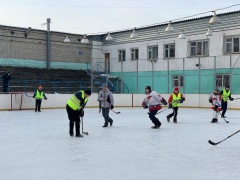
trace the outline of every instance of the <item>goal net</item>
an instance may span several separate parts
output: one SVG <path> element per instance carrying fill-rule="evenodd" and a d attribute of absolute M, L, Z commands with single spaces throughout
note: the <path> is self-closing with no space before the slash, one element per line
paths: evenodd
<path fill-rule="evenodd" d="M 10 101 L 10 111 L 17 110 L 27 110 L 34 109 L 35 103 L 34 98 L 32 98 L 33 93 L 28 93 L 28 94 L 24 92 L 10 92 L 10 97 L 11 95 L 10 99 L 11 103 Z"/>

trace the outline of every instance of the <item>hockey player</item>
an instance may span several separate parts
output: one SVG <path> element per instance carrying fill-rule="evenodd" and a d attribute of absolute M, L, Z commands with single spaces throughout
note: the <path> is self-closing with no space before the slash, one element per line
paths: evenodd
<path fill-rule="evenodd" d="M 219 89 L 215 89 L 213 93 L 209 96 L 209 103 L 213 104 L 212 105 L 213 113 L 213 117 L 211 123 L 218 123 L 218 116 L 221 110 L 221 96 L 219 91 L 217 90 Z"/>
<path fill-rule="evenodd" d="M 227 110 L 227 104 L 228 106 L 227 100 L 230 99 L 228 100 L 232 101 L 235 99 L 231 97 L 231 94 L 229 86 L 226 86 L 225 89 L 222 90 L 220 94 L 222 95 L 221 107 L 222 111 L 221 117 L 224 118 L 226 118 L 225 114 Z"/>
<path fill-rule="evenodd" d="M 41 112 L 41 109 L 40 111 L 41 107 L 42 99 L 43 97 L 46 101 L 47 99 L 47 98 L 44 93 L 42 89 L 42 86 L 39 86 L 37 90 L 35 92 L 33 96 L 33 98 L 37 99 L 36 100 L 35 105 L 35 112 Z"/>
<path fill-rule="evenodd" d="M 167 116 L 167 120 L 169 123 L 172 116 L 173 116 L 173 122 L 176 123 L 177 123 L 177 120 L 178 110 L 180 106 L 180 103 L 184 103 L 182 102 L 185 101 L 185 97 L 179 92 L 179 88 L 177 86 L 176 88 L 175 86 L 174 91 L 170 96 L 168 100 L 169 105 L 169 109 L 171 109 L 172 107 L 173 111 L 173 112 Z"/>
<path fill-rule="evenodd" d="M 161 123 L 158 118 L 155 117 L 155 114 L 156 116 L 158 110 L 162 109 L 161 104 L 162 102 L 165 105 L 167 105 L 167 103 L 165 99 L 155 91 L 152 91 L 150 86 L 146 86 L 145 88 L 145 92 L 147 96 L 146 97 L 143 101 L 142 104 L 143 108 L 145 109 L 149 108 L 149 117 L 152 122 L 153 122 L 154 126 L 150 127 L 153 129 L 159 129 L 161 125 Z"/>
<path fill-rule="evenodd" d="M 103 84 L 102 86 L 102 90 L 99 92 L 98 97 L 98 101 L 102 104 L 98 105 L 100 106 L 98 107 L 102 109 L 102 116 L 103 116 L 105 121 L 103 127 L 108 127 L 108 123 L 109 123 L 111 127 L 113 123 L 113 121 L 109 116 L 109 112 L 110 108 L 113 109 L 114 107 L 114 99 L 111 91 L 108 89 L 106 84 Z"/>
<path fill-rule="evenodd" d="M 70 122 L 69 123 L 69 132 L 70 136 L 74 136 L 73 130 L 74 128 L 74 124 L 75 122 L 76 136 L 77 137 L 83 137 L 82 133 L 81 135 L 80 132 L 80 117 L 83 117 L 84 115 L 84 108 L 88 100 L 88 97 L 91 96 L 91 92 L 90 90 L 87 90 L 83 91 L 79 91 L 74 94 L 68 101 L 66 106 L 67 114 L 68 112 L 68 117 Z"/>

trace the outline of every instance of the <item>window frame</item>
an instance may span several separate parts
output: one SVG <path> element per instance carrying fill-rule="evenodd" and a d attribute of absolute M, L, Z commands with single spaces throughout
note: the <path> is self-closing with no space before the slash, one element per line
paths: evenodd
<path fill-rule="evenodd" d="M 148 46 L 147 49 L 147 60 L 151 61 L 155 61 L 156 62 L 158 60 L 158 45 L 154 45 L 152 46 Z M 156 54 L 157 52 L 157 57 L 155 58 L 153 58 L 154 54 L 154 52 L 153 51 L 155 47 L 157 49 Z M 151 51 L 151 56 L 152 56 L 150 59 L 149 54 Z"/>
<path fill-rule="evenodd" d="M 230 74 L 216 74 L 215 79 L 215 84 L 214 82 L 215 86 L 215 87 L 222 88 L 226 87 L 228 85 L 229 87 L 231 79 L 231 78 Z M 221 78 L 216 76 L 222 76 L 220 82 L 221 80 L 221 86 L 219 86 L 219 83 L 217 83 L 219 80 Z M 227 80 L 228 78 L 228 82 L 223 81 L 225 80 L 224 76 L 228 76 Z"/>
<path fill-rule="evenodd" d="M 176 57 L 176 47 L 175 43 L 171 43 L 167 44 L 164 44 L 163 51 L 165 52 L 163 53 L 164 57 L 162 58 L 167 59 L 172 59 Z M 168 47 L 168 55 L 169 55 L 167 58 L 166 55 L 166 49 L 167 51 L 166 46 L 170 46 L 174 45 L 174 56 L 172 57 L 170 57 L 170 52 L 171 52 L 170 49 L 172 48 Z"/>
<path fill-rule="evenodd" d="M 240 35 L 236 36 L 225 36 L 224 39 L 224 54 L 239 54 L 240 52 Z M 238 39 L 238 51 L 234 52 L 234 39 Z M 231 52 L 227 52 L 227 46 L 228 48 L 227 44 L 231 44 Z M 231 42 L 227 42 L 227 39 L 232 39 L 232 41 Z"/>
<path fill-rule="evenodd" d="M 185 79 L 183 74 L 175 74 L 173 75 L 172 76 L 172 87 L 178 87 L 183 88 L 184 86 L 184 81 Z M 175 85 L 175 81 L 177 80 L 177 85 Z M 176 77 L 178 78 L 175 78 Z"/>
<path fill-rule="evenodd" d="M 120 49 L 118 50 L 118 59 L 120 63 L 121 61 L 126 61 L 126 50 L 125 49 Z M 120 55 L 122 56 L 120 57 Z M 124 55 L 123 55 L 124 52 Z M 124 56 L 124 57 L 123 57 Z"/>
<path fill-rule="evenodd" d="M 196 40 L 190 41 L 188 42 L 189 52 L 188 50 L 189 57 L 204 57 L 209 56 L 209 43 L 210 45 L 209 39 L 205 39 L 201 40 Z M 204 53 L 204 42 L 207 42 L 207 52 L 206 54 L 202 54 Z M 198 45 L 199 43 L 203 44 L 201 46 L 201 54 L 198 54 L 199 47 Z M 193 47 L 197 48 L 195 50 L 195 55 L 192 54 L 192 47 Z M 192 46 L 192 43 L 196 43 L 196 45 L 194 46 Z"/>
<path fill-rule="evenodd" d="M 139 60 L 139 48 L 131 48 L 130 51 L 130 56 L 132 61 L 137 60 Z M 137 53 L 136 51 L 137 49 Z M 136 56 L 137 54 L 137 58 Z"/>

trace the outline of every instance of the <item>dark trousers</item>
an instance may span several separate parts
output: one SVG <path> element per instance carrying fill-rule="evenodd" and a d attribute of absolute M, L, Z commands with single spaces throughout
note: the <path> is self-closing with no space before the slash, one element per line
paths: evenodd
<path fill-rule="evenodd" d="M 3 82 L 3 92 L 8 92 L 8 82 Z"/>
<path fill-rule="evenodd" d="M 173 112 L 167 116 L 170 118 L 171 118 L 173 115 L 175 119 L 176 118 L 178 113 L 178 107 L 173 107 L 172 110 L 173 108 Z"/>
<path fill-rule="evenodd" d="M 227 110 L 227 104 L 228 106 L 227 101 L 223 101 L 222 99 L 221 106 L 222 112 L 222 116 L 224 116 Z"/>
<path fill-rule="evenodd" d="M 78 110 L 74 110 L 70 107 L 67 104 L 66 106 L 66 110 L 68 114 L 69 122 L 69 131 L 70 135 L 73 135 L 74 124 L 75 124 L 76 134 L 77 135 L 81 134 L 80 133 L 80 121 L 79 112 Z"/>
<path fill-rule="evenodd" d="M 102 107 L 102 114 L 104 118 L 105 122 L 105 125 L 109 125 L 107 124 L 114 121 L 109 117 L 109 112 L 110 108 L 108 107 L 104 107 L 106 108 Z"/>
<path fill-rule="evenodd" d="M 42 100 L 40 99 L 36 99 L 35 107 L 35 111 L 40 111 L 41 105 Z"/>
<path fill-rule="evenodd" d="M 154 110 L 149 112 L 149 117 L 151 121 L 152 121 L 155 126 L 160 126 L 161 123 L 160 123 L 159 119 L 154 116 L 156 115 L 158 110 Z"/>

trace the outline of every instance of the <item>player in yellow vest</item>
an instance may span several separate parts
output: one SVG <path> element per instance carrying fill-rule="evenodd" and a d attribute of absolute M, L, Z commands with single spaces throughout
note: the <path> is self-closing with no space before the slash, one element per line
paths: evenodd
<path fill-rule="evenodd" d="M 37 90 L 35 92 L 33 96 L 33 98 L 37 99 L 36 100 L 35 107 L 35 112 L 41 112 L 41 109 L 40 111 L 41 107 L 42 99 L 45 98 L 43 99 L 47 100 L 47 98 L 44 93 L 42 89 L 42 86 L 39 86 Z"/>
<path fill-rule="evenodd" d="M 172 107 L 173 111 L 173 112 L 167 116 L 167 120 L 169 123 L 172 116 L 174 117 L 173 120 L 174 123 L 177 123 L 177 119 L 178 109 L 180 107 L 180 103 L 184 103 L 182 102 L 185 101 L 185 97 L 179 92 L 179 88 L 177 86 L 176 88 L 175 86 L 174 91 L 170 96 L 168 100 L 169 105 L 169 109 L 171 109 Z"/>
<path fill-rule="evenodd" d="M 221 91 L 222 99 L 221 105 L 222 113 L 221 117 L 226 118 L 225 114 L 227 110 L 227 100 L 230 99 L 228 100 L 232 101 L 235 99 L 231 97 L 231 94 L 229 86 L 226 86 L 225 89 L 224 89 Z"/>
<path fill-rule="evenodd" d="M 68 112 L 68 117 L 70 122 L 69 123 L 69 132 L 70 136 L 74 136 L 73 130 L 74 128 L 74 123 L 75 125 L 76 133 L 76 137 L 82 137 L 84 136 L 80 134 L 80 117 L 83 117 L 84 115 L 84 108 L 88 100 L 88 98 L 91 94 L 91 92 L 90 90 L 86 90 L 84 91 L 79 91 L 74 94 L 68 101 L 66 106 L 67 114 Z"/>

